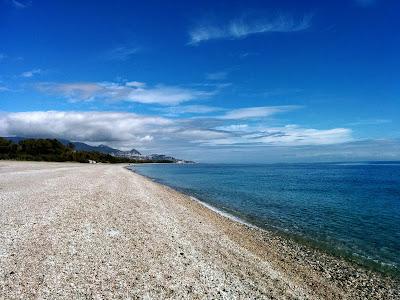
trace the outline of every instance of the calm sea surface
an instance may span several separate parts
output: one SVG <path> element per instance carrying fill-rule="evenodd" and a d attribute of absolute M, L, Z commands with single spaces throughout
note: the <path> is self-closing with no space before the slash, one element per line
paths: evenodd
<path fill-rule="evenodd" d="M 136 171 L 157 181 L 185 192 L 217 208 L 263 228 L 275 230 L 303 242 L 351 260 L 370 268 L 399 275 L 400 271 L 400 163 L 350 163 L 248 165 L 206 164 L 189 164 L 185 165 L 167 164 L 133 166 Z"/>

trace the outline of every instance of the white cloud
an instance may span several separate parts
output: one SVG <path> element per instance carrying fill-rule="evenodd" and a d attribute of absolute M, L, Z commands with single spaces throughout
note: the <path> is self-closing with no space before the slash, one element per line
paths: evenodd
<path fill-rule="evenodd" d="M 302 127 L 294 125 L 290 125 L 279 127 L 270 127 L 253 124 L 226 124 L 227 120 L 215 119 L 211 123 L 190 119 L 173 119 L 155 116 L 141 115 L 123 112 L 111 112 L 41 111 L 32 112 L 0 113 L 0 136 L 17 136 L 62 138 L 71 140 L 98 144 L 102 143 L 127 149 L 133 147 L 151 147 L 160 152 L 173 148 L 188 147 L 247 146 L 251 147 L 258 146 L 292 146 L 337 144 L 352 140 L 351 130 L 344 128 L 319 129 Z"/>
<path fill-rule="evenodd" d="M 1 85 L 0 86 L 0 92 L 10 91 L 10 89 L 5 86 Z"/>
<path fill-rule="evenodd" d="M 125 84 L 126 86 L 140 88 L 145 86 L 146 84 L 142 82 L 134 81 L 130 81 L 132 82 L 126 82 Z"/>
<path fill-rule="evenodd" d="M 343 143 L 352 140 L 351 135 L 351 130 L 344 128 L 337 128 L 324 130 L 304 128 L 294 125 L 288 125 L 282 128 L 276 128 L 268 129 L 265 133 L 267 134 L 261 133 L 250 135 L 250 137 L 264 143 L 278 145 L 319 145 Z"/>
<path fill-rule="evenodd" d="M 225 138 L 229 138 L 230 134 L 226 132 L 216 130 L 199 128 L 187 128 L 189 129 L 184 129 L 178 133 L 179 137 L 182 138 L 187 138 L 189 143 L 202 143 L 205 141 L 212 141 L 218 139 Z"/>
<path fill-rule="evenodd" d="M 80 82 L 76 83 L 42 83 L 36 86 L 39 90 L 50 93 L 63 96 L 74 102 L 81 101 L 90 101 L 95 99 L 111 101 L 121 101 L 134 102 L 148 104 L 175 105 L 180 103 L 203 98 L 213 95 L 215 91 L 208 91 L 185 88 L 176 86 L 158 85 L 151 87 L 147 87 L 144 83 L 133 81 L 125 83 L 114 83 L 110 82 L 96 83 L 91 82 L 85 83 Z"/>
<path fill-rule="evenodd" d="M 236 109 L 228 111 L 227 113 L 218 117 L 221 119 L 234 120 L 245 119 L 258 118 L 267 117 L 279 113 L 285 112 L 299 108 L 299 106 L 290 105 L 288 106 L 273 106 L 255 107 Z"/>
<path fill-rule="evenodd" d="M 105 143 L 113 143 L 122 144 L 139 145 L 153 140 L 152 132 L 158 132 L 165 126 L 172 126 L 172 121 L 161 117 L 147 116 L 143 116 L 131 113 L 115 112 L 78 112 L 70 111 L 66 112 L 58 111 L 38 111 L 34 112 L 28 112 L 6 113 L 0 114 L 0 133 L 4 136 L 48 137 L 68 139 L 74 141 Z"/>
<path fill-rule="evenodd" d="M 248 130 L 249 126 L 248 124 L 234 124 L 232 125 L 222 126 L 218 127 L 218 129 L 228 131 L 244 131 Z"/>
<path fill-rule="evenodd" d="M 140 137 L 139 140 L 143 142 L 151 142 L 154 138 L 153 136 L 149 135 L 145 135 L 144 137 Z"/>
<path fill-rule="evenodd" d="M 276 18 L 268 20 L 260 20 L 238 19 L 234 20 L 227 24 L 223 25 L 219 25 L 203 23 L 194 28 L 189 32 L 190 38 L 189 44 L 194 45 L 204 41 L 216 39 L 237 39 L 244 38 L 250 35 L 264 33 L 285 33 L 302 31 L 308 29 L 311 25 L 311 15 L 304 16 L 300 19 L 296 20 L 292 17 L 282 15 Z"/>
<path fill-rule="evenodd" d="M 109 60 L 114 60 L 125 61 L 135 54 L 137 54 L 140 48 L 134 47 L 119 46 L 112 49 L 108 51 L 103 54 L 103 58 Z"/>
<path fill-rule="evenodd" d="M 203 105 L 182 105 L 178 106 L 174 106 L 157 109 L 158 110 L 168 115 L 175 116 L 183 114 L 205 114 L 224 110 L 223 108 L 211 106 Z"/>
<path fill-rule="evenodd" d="M 20 76 L 26 78 L 30 78 L 36 75 L 38 75 L 42 73 L 42 70 L 40 69 L 34 69 L 32 70 L 23 72 Z"/>
<path fill-rule="evenodd" d="M 270 127 L 251 126 L 240 124 L 242 125 L 234 126 L 219 127 L 228 131 L 230 131 L 234 134 L 226 138 L 216 139 L 207 142 L 207 144 L 218 145 L 233 145 L 237 144 L 246 145 L 292 146 L 315 145 L 325 145 L 342 143 L 347 142 L 352 140 L 351 131 L 350 129 L 342 128 L 338 128 L 323 130 L 302 127 L 295 125 L 289 125 L 281 127 Z"/>

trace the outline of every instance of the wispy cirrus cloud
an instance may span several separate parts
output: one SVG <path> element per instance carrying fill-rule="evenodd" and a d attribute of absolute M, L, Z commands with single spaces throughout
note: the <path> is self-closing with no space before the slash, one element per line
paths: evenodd
<path fill-rule="evenodd" d="M 215 90 L 204 90 L 187 88 L 176 86 L 171 86 L 159 84 L 154 86 L 149 86 L 141 82 L 133 81 L 124 83 L 102 82 L 98 83 L 94 82 L 62 83 L 41 83 L 36 86 L 40 91 L 61 96 L 67 98 L 71 101 L 75 102 L 82 101 L 103 100 L 108 101 L 119 101 L 134 102 L 146 104 L 174 105 L 193 100 L 205 98 L 215 94 Z"/>
<path fill-rule="evenodd" d="M 228 72 L 226 71 L 222 71 L 218 72 L 208 73 L 206 75 L 206 79 L 211 80 L 219 81 L 221 80 L 225 80 L 227 78 L 228 74 Z"/>
<path fill-rule="evenodd" d="M 138 53 L 141 50 L 137 47 L 119 46 L 114 48 L 103 53 L 102 58 L 108 60 L 125 61 L 129 59 L 134 55 Z"/>
<path fill-rule="evenodd" d="M 224 108 L 212 106 L 195 104 L 197 105 L 183 105 L 166 107 L 158 108 L 157 111 L 160 111 L 165 114 L 171 116 L 177 116 L 185 114 L 206 114 L 210 113 L 219 112 L 225 110 Z"/>
<path fill-rule="evenodd" d="M 235 109 L 231 109 L 220 107 L 205 105 L 201 105 L 195 104 L 193 105 L 183 105 L 164 107 L 155 109 L 162 112 L 168 116 L 178 116 L 186 114 L 190 114 L 197 115 L 207 114 L 207 116 L 192 117 L 195 119 L 204 119 L 210 120 L 210 119 L 231 121 L 234 120 L 239 120 L 258 119 L 268 117 L 276 114 L 288 112 L 302 107 L 297 105 L 275 106 L 249 107 Z"/>
<path fill-rule="evenodd" d="M 243 108 L 231 110 L 227 112 L 224 115 L 217 117 L 221 119 L 232 120 L 248 119 L 255 118 L 267 117 L 279 113 L 287 112 L 296 109 L 300 108 L 300 106 L 292 105 L 286 106 L 269 106 L 257 107 Z"/>
<path fill-rule="evenodd" d="M 9 54 L 4 53 L 0 53 L 0 64 L 3 61 L 11 61 L 11 62 L 15 61 L 19 62 L 17 61 L 22 61 L 23 59 L 23 57 L 19 56 L 15 56 L 15 57 L 7 55 Z"/>
<path fill-rule="evenodd" d="M 288 125 L 280 127 L 269 127 L 257 125 L 250 126 L 246 124 L 242 124 L 240 125 L 235 125 L 218 127 L 218 129 L 225 130 L 231 133 L 229 136 L 214 139 L 203 142 L 209 145 L 248 145 L 252 146 L 257 145 L 282 146 L 324 145 L 335 144 L 352 141 L 351 130 L 346 128 L 336 128 L 324 130 L 312 128 L 306 128 L 295 125 Z"/>
<path fill-rule="evenodd" d="M 26 78 L 31 78 L 42 73 L 43 71 L 40 69 L 35 69 L 27 71 L 26 71 L 20 74 L 22 75 L 19 76 Z"/>
<path fill-rule="evenodd" d="M 10 91 L 10 89 L 5 86 L 0 84 L 0 92 Z"/>
<path fill-rule="evenodd" d="M 18 9 L 24 9 L 30 7 L 32 5 L 32 1 L 22 0 L 7 0 L 5 1 L 14 7 Z"/>
<path fill-rule="evenodd" d="M 281 15 L 271 19 L 255 19 L 243 18 L 230 21 L 228 24 L 217 24 L 203 23 L 196 26 L 189 32 L 190 39 L 188 45 L 195 45 L 205 41 L 217 39 L 241 39 L 251 35 L 265 33 L 286 33 L 303 31 L 311 27 L 312 15 L 305 15 L 298 19 L 296 19 L 290 16 Z"/>

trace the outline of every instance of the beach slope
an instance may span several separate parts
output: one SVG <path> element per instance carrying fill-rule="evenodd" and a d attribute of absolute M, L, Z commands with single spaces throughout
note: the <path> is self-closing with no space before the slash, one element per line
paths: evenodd
<path fill-rule="evenodd" d="M 375 273 L 370 273 L 347 263 L 277 236 L 236 222 L 218 214 L 187 196 L 125 169 L 123 165 L 62 163 L 20 162 L 0 161 L 0 299 L 53 299 L 174 298 L 209 298 L 242 299 L 246 298 L 283 299 L 394 299 L 399 297 L 398 282 Z"/>

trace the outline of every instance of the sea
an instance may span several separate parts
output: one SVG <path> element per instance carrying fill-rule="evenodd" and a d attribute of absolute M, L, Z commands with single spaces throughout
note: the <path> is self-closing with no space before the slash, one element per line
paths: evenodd
<path fill-rule="evenodd" d="M 272 230 L 287 237 L 351 261 L 368 268 L 398 277 L 400 273 L 400 162 L 358 162 L 352 163 L 267 164 L 145 164 L 132 166 L 134 171 L 192 196 L 224 213 L 266 230 Z"/>

